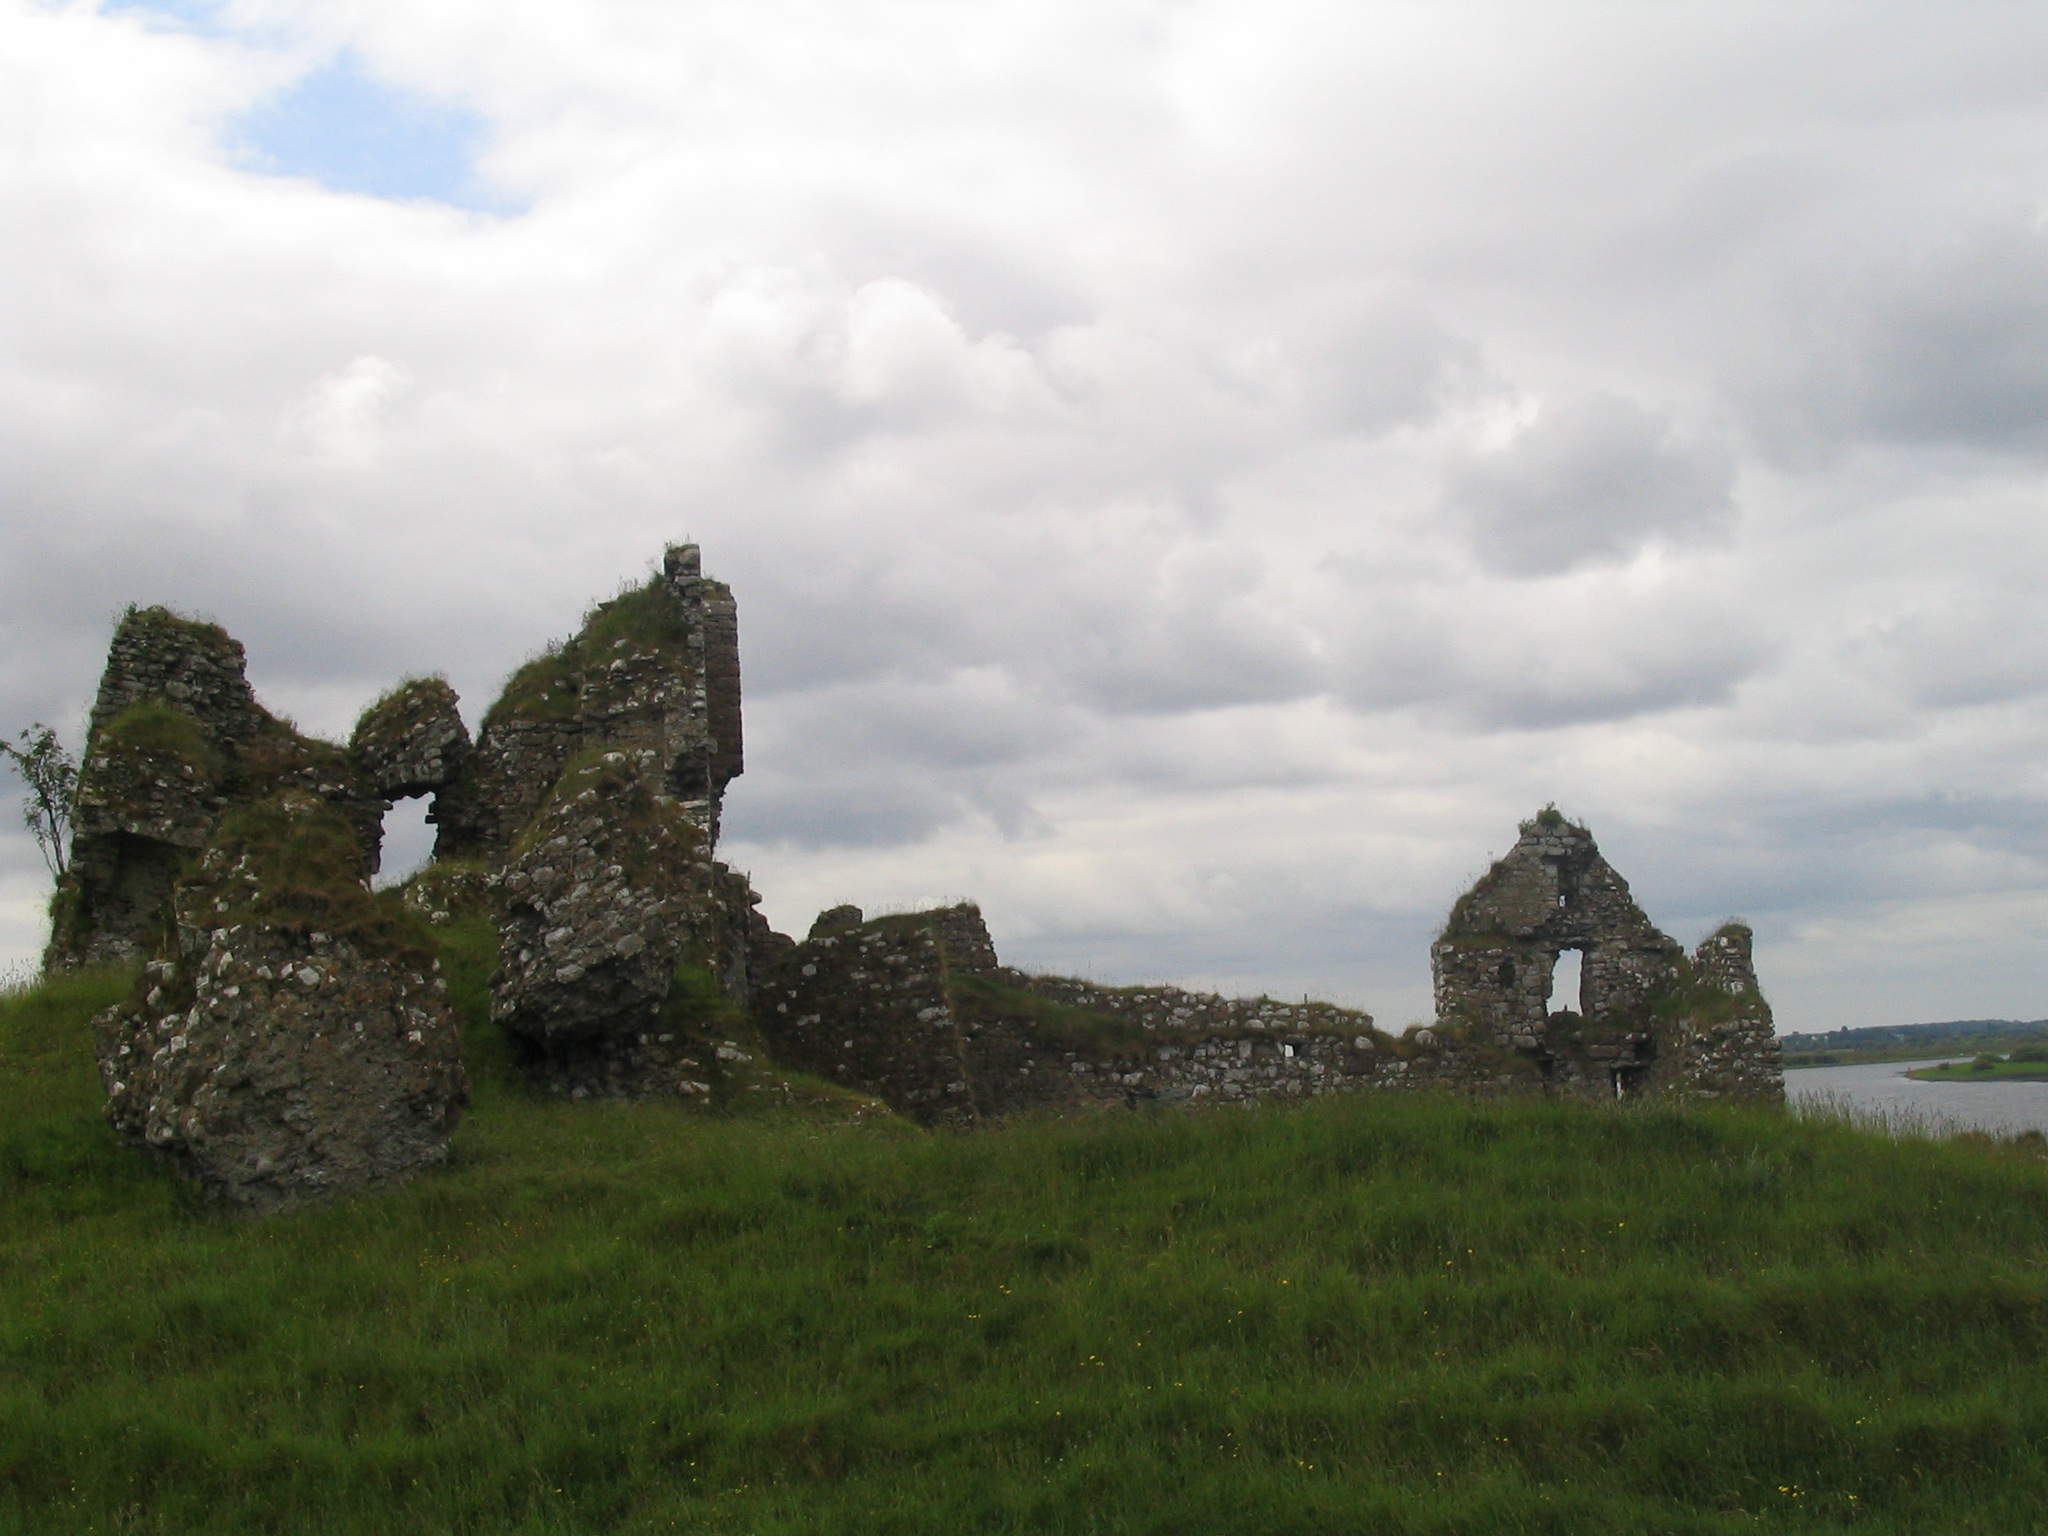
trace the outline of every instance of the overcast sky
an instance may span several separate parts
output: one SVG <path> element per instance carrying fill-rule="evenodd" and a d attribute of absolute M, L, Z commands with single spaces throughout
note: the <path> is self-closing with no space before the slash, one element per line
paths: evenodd
<path fill-rule="evenodd" d="M 400 675 L 445 670 L 473 724 L 510 668 L 686 536 L 740 600 L 749 769 L 728 795 L 726 849 L 792 932 L 824 905 L 977 897 L 1006 960 L 1047 970 L 1346 1000 L 1396 1028 L 1428 1014 L 1427 940 L 1455 896 L 1547 801 L 1586 821 L 1655 920 L 1688 944 L 1731 912 L 1751 920 L 1781 1029 L 2048 1013 L 2048 8 L 2031 5 L 959 0 L 244 0 L 127 5 L 0 0 L 0 729 L 46 719 L 76 743 L 118 611 L 154 601 L 219 620 L 244 643 L 263 700 L 330 736 Z M 0 965 L 39 950 L 48 877 L 13 815 L 0 839 Z"/>

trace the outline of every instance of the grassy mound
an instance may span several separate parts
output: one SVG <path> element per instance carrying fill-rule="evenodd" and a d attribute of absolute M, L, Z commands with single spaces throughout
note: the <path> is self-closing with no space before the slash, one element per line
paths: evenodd
<path fill-rule="evenodd" d="M 2048 1171 L 2006 1145 L 1880 1141 L 1844 1126 L 1753 1114 L 1354 1097 L 1301 1109 L 1119 1116 L 950 1137 L 845 1121 L 833 1102 L 725 1118 L 654 1106 L 560 1105 L 519 1089 L 486 1025 L 470 1042 L 476 1100 L 450 1165 L 393 1192 L 255 1222 L 214 1213 L 104 1131 L 84 1021 L 125 979 L 84 977 L 0 1002 L 0 1530 L 167 1532 L 1687 1532 L 1781 1529 L 2009 1533 L 2048 1530 Z M 441 939 L 464 1010 L 478 1020 L 489 936 L 458 922 Z"/>

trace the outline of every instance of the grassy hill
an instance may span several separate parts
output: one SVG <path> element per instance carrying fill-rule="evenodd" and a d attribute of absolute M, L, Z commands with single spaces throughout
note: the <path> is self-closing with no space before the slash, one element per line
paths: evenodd
<path fill-rule="evenodd" d="M 486 1026 L 472 1025 L 473 1109 L 450 1165 L 403 1187 L 259 1222 L 212 1211 L 103 1129 L 85 1019 L 122 984 L 98 977 L 0 998 L 0 1532 L 603 1532 L 1712 1533 L 1773 1529 L 2022 1533 L 2048 1530 L 2048 1170 L 2026 1145 L 1902 1142 L 1769 1114 L 1357 1097 L 1293 1109 L 1126 1116 L 964 1135 L 922 1134 L 822 1090 L 748 1115 L 541 1101 L 520 1088 Z M 482 957 L 463 953 L 458 990 L 474 1016 Z"/>

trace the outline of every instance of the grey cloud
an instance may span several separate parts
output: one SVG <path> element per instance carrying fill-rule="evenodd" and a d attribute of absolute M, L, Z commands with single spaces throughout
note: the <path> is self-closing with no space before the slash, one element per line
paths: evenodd
<path fill-rule="evenodd" d="M 1876 683 L 1922 709 L 1969 708 L 2035 697 L 2048 690 L 2048 655 L 2041 640 L 2048 627 L 2048 602 L 2038 596 L 1979 591 L 1951 593 L 1951 603 L 1939 609 L 1909 612 L 1875 626 L 1846 647 L 1848 663 Z"/>
<path fill-rule="evenodd" d="M 1768 664 L 1778 648 L 1767 627 L 1706 581 L 1636 591 L 1556 583 L 1446 587 L 1406 594 L 1385 593 L 1344 639 L 1337 664 L 1340 696 L 1359 709 L 1411 708 L 1480 730 L 1539 730 L 1592 722 L 1619 721 L 1684 708 L 1727 704 L 1739 684 Z"/>
<path fill-rule="evenodd" d="M 734 843 L 815 850 L 888 847 L 919 842 L 968 811 L 942 784 L 925 775 L 913 778 L 881 773 L 844 773 L 811 759 L 800 774 L 752 774 L 730 794 L 724 826 L 725 836 Z"/>
<path fill-rule="evenodd" d="M 1906 255 L 1881 260 L 1859 250 L 1823 272 L 1807 270 L 1788 283 L 1778 327 L 1733 390 L 1760 441 L 1789 463 L 1821 460 L 1858 441 L 1949 446 L 2035 456 L 2048 449 L 2048 229 L 2034 218 L 1946 230 L 1939 245 L 1916 233 Z"/>
<path fill-rule="evenodd" d="M 1499 450 L 1463 453 L 1446 470 L 1446 511 L 1470 525 L 1475 554 L 1490 568 L 1523 576 L 1563 572 L 1590 560 L 1627 558 L 1655 538 L 1687 543 L 1724 530 L 1733 520 L 1734 457 L 1717 443 L 1684 441 L 1668 418 L 1619 395 L 1600 393 L 1542 407 L 1536 419 Z"/>
<path fill-rule="evenodd" d="M 1007 836 L 1021 835 L 1039 824 L 1028 798 L 1005 769 L 1068 751 L 1077 723 L 1067 711 L 1020 693 L 1007 675 L 987 670 L 929 678 L 880 677 L 769 697 L 748 712 L 750 769 L 732 792 L 727 819 L 729 833 L 743 842 L 810 849 L 902 846 L 921 842 L 945 827 L 976 816 L 988 819 Z"/>
<path fill-rule="evenodd" d="M 754 711 L 750 731 L 756 743 L 785 761 L 806 761 L 841 769 L 851 765 L 915 764 L 925 769 L 989 768 L 1057 749 L 1070 736 L 1073 722 L 1067 713 L 1019 692 L 1003 673 L 962 671 L 939 679 L 883 679 L 773 698 Z"/>
<path fill-rule="evenodd" d="M 1301 428 L 1316 432 L 1375 433 L 1434 420 L 1447 401 L 1472 392 L 1484 378 L 1480 349 L 1468 338 L 1455 333 L 1425 305 L 1414 300 L 1391 300 L 1339 293 L 1312 302 L 1282 324 L 1277 338 L 1297 392 Z"/>

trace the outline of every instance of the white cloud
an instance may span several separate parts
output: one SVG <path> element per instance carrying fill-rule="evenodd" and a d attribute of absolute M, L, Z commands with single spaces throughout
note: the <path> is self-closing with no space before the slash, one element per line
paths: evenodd
<path fill-rule="evenodd" d="M 1126 978 L 1167 973 L 1280 992 L 1332 988 L 1399 1021 L 1425 1007 L 1427 930 L 1523 815 L 1552 798 L 1587 816 L 1661 918 L 1749 911 L 1805 1025 L 2027 1010 L 1940 914 L 1992 901 L 2016 935 L 2048 882 L 2035 841 L 2048 678 L 2030 657 L 2048 557 L 2039 510 L 2042 154 L 2048 27 L 2034 8 L 1342 4 L 775 3 L 232 1 L 200 32 L 78 4 L 0 0 L 0 722 L 80 720 L 112 617 L 129 600 L 209 611 L 246 643 L 264 697 L 328 732 L 398 674 L 445 667 L 476 714 L 506 671 L 677 537 L 695 536 L 741 598 L 752 760 L 729 819 L 781 922 L 803 927 L 811 903 L 980 895 L 1007 951 Z M 237 166 L 236 123 L 344 56 L 379 90 L 480 126 L 471 174 L 519 216 L 342 193 Z M 32 953 L 37 868 L 0 842 L 8 956 Z M 1874 991 L 1846 933 L 1920 900 Z"/>

